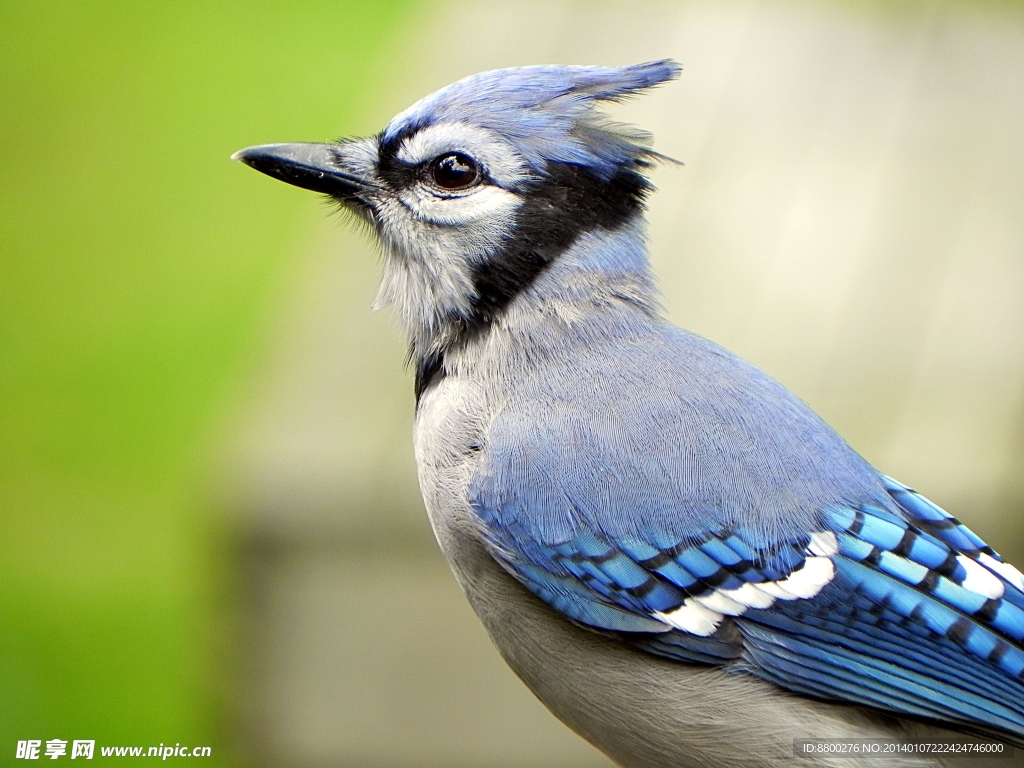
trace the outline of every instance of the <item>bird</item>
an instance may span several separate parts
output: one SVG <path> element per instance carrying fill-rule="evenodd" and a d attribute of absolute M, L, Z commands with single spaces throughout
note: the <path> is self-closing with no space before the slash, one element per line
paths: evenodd
<path fill-rule="evenodd" d="M 957 518 L 872 466 L 802 401 L 770 376 L 715 343 L 667 322 L 648 256 L 645 214 L 653 165 L 673 161 L 654 150 L 649 134 L 611 120 L 601 108 L 675 79 L 682 68 L 666 59 L 622 67 L 541 65 L 488 71 L 459 80 L 414 103 L 373 136 L 318 143 L 264 144 L 239 151 L 231 157 L 278 180 L 322 194 L 369 226 L 384 251 L 377 306 L 391 306 L 408 343 L 416 406 L 413 440 L 423 501 L 438 543 L 467 598 L 505 661 L 556 717 L 618 764 L 629 767 L 836 765 L 827 745 L 946 740 L 998 751 L 1024 745 L 1024 577 Z M 843 765 L 941 765 L 948 756 L 925 751 L 884 754 L 847 751 Z"/>

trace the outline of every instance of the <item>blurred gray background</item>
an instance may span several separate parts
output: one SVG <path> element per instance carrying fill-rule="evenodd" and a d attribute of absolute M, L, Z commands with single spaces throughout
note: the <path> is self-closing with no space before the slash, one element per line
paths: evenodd
<path fill-rule="evenodd" d="M 1024 7 L 1012 3 L 800 2 L 574 3 L 550 0 L 542 3 L 427 3 L 392 45 L 394 82 L 378 96 L 374 129 L 417 98 L 457 78 L 486 69 L 537 62 L 623 64 L 671 55 L 685 66 L 680 80 L 613 111 L 616 117 L 654 131 L 657 149 L 686 163 L 657 169 L 650 211 L 652 256 L 671 319 L 751 359 L 801 396 L 877 467 L 929 495 L 1018 563 L 1024 555 Z M 240 672 L 240 741 L 253 764 L 272 766 L 608 766 L 608 761 L 554 720 L 504 666 L 469 609 L 434 545 L 418 496 L 410 442 L 413 401 L 403 346 L 387 313 L 371 313 L 379 257 L 365 235 L 311 199 L 308 229 L 294 244 L 294 258 L 303 265 L 256 383 L 238 413 L 221 475 L 220 496 L 239 538 L 246 661 Z M 325 140 L 327 136 L 280 136 L 280 140 Z"/>

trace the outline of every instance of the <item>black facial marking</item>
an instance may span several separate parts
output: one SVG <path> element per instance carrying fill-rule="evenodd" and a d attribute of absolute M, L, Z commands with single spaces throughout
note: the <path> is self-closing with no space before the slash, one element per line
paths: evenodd
<path fill-rule="evenodd" d="M 403 133 L 384 143 L 382 135 L 378 140 L 378 177 L 388 186 L 396 191 L 409 186 L 415 182 L 419 175 L 419 169 L 397 160 L 397 154 L 407 134 Z"/>
<path fill-rule="evenodd" d="M 471 336 L 482 331 L 506 308 L 513 298 L 532 284 L 548 265 L 572 245 L 581 234 L 599 229 L 614 230 L 642 209 L 651 185 L 638 171 L 624 169 L 605 182 L 581 166 L 561 163 L 548 163 L 546 177 L 527 193 L 526 200 L 517 213 L 516 222 L 504 249 L 474 268 L 472 278 L 478 294 L 465 330 Z"/>
<path fill-rule="evenodd" d="M 477 295 L 469 317 L 455 319 L 456 343 L 471 338 L 486 329 L 519 293 L 529 287 L 545 268 L 570 246 L 581 234 L 599 229 L 614 230 L 644 208 L 645 198 L 653 187 L 639 170 L 648 164 L 638 159 L 632 168 L 621 168 L 610 180 L 603 180 L 580 165 L 549 162 L 546 167 L 546 174 L 526 195 L 526 200 L 517 213 L 515 225 L 503 249 L 475 267 L 472 276 Z M 470 159 L 461 153 L 452 152 L 419 166 L 411 166 L 396 159 L 402 143 L 413 131 L 408 130 L 385 142 L 382 135 L 378 140 L 378 177 L 395 191 L 410 186 L 431 172 L 433 163 L 449 156 Z"/>
<path fill-rule="evenodd" d="M 436 353 L 428 357 L 418 360 L 416 365 L 414 389 L 417 405 L 423 393 L 435 380 L 439 380 L 444 377 L 443 358 L 441 354 Z"/>
<path fill-rule="evenodd" d="M 487 330 L 518 294 L 530 287 L 546 268 L 572 245 L 580 235 L 600 229 L 614 230 L 643 210 L 645 199 L 653 186 L 640 172 L 643 163 L 638 160 L 634 168 L 619 170 L 610 180 L 602 180 L 583 167 L 564 163 L 548 163 L 546 176 L 526 193 L 525 201 L 516 213 L 516 221 L 503 249 L 474 267 L 471 277 L 477 293 L 469 315 L 449 318 L 450 326 L 453 330 L 451 346 L 464 344 Z M 423 170 L 400 163 L 395 157 L 400 141 L 394 140 L 381 146 L 379 175 L 387 183 L 395 188 L 414 183 Z M 443 353 L 438 359 L 417 362 L 416 400 L 439 373 L 443 376 Z"/>

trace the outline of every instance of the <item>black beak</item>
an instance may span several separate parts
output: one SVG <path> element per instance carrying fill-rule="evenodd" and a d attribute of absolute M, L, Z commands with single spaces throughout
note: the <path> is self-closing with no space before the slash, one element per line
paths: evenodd
<path fill-rule="evenodd" d="M 316 192 L 327 194 L 343 200 L 350 200 L 378 185 L 374 182 L 346 170 L 340 166 L 340 145 L 313 143 L 285 143 L 254 146 L 235 152 L 230 159 L 241 161 L 256 170 L 286 183 Z"/>

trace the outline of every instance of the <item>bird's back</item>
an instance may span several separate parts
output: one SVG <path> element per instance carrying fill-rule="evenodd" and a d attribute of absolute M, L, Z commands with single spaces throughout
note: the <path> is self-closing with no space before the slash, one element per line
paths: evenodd
<path fill-rule="evenodd" d="M 819 525 L 821 510 L 838 504 L 874 504 L 893 511 L 894 507 L 877 472 L 805 404 L 764 372 L 706 339 L 654 318 L 640 317 L 626 327 L 599 327 L 592 333 L 567 332 L 565 347 L 486 386 L 503 394 L 489 424 L 483 474 L 495 473 L 494 486 L 540 493 L 561 475 L 572 473 L 575 511 L 588 523 L 612 535 L 634 532 L 701 530 L 711 527 L 754 526 L 759 539 L 793 535 Z M 559 510 L 570 502 L 535 504 L 526 496 L 522 503 L 532 507 L 531 523 L 557 527 Z M 499 473 L 513 469 L 520 475 L 514 480 Z M 477 487 L 483 493 L 488 478 L 481 477 Z M 604 319 L 589 318 L 597 326 Z"/>

